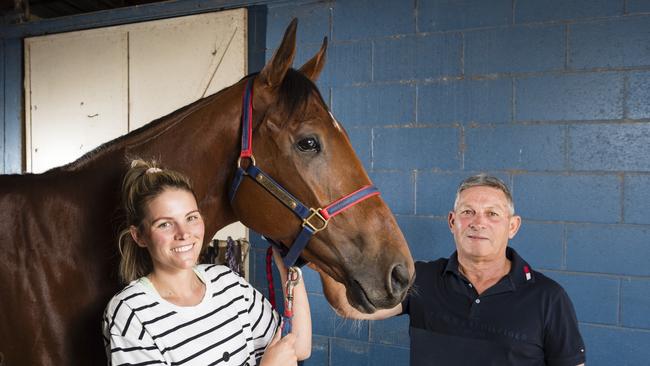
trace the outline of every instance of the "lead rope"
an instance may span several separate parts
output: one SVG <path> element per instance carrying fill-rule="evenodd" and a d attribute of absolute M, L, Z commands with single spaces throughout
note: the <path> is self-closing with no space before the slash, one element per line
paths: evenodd
<path fill-rule="evenodd" d="M 285 304 L 284 308 L 282 335 L 283 337 L 290 333 L 292 329 L 293 309 L 293 298 L 294 300 L 293 291 L 294 287 L 299 284 L 302 277 L 302 273 L 300 267 L 289 267 L 287 275 L 286 290 Z"/>
<path fill-rule="evenodd" d="M 296 285 L 298 285 L 302 278 L 302 273 L 299 267 L 292 266 L 288 268 L 287 279 L 285 286 L 285 293 L 284 312 L 282 318 L 282 327 L 281 334 L 283 337 L 290 333 L 292 328 L 293 310 L 293 290 Z M 277 310 L 273 280 L 272 267 L 271 263 L 273 252 L 272 246 L 268 247 L 266 255 L 266 274 L 268 283 L 269 301 L 274 309 Z"/>
<path fill-rule="evenodd" d="M 269 300 L 273 308 L 277 310 L 276 303 L 274 284 L 273 280 L 272 267 L 272 261 L 273 249 L 270 245 L 267 250 L 266 257 L 266 274 L 268 285 L 268 292 Z"/>

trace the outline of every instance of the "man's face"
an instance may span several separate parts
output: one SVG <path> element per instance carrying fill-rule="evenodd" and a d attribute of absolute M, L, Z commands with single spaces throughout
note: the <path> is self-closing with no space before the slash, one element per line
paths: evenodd
<path fill-rule="evenodd" d="M 505 252 L 509 239 L 513 238 L 517 232 L 521 222 L 521 217 L 510 214 L 510 210 L 506 196 L 501 190 L 495 188 L 483 186 L 475 186 L 461 192 L 455 210 L 449 213 L 448 220 L 449 227 L 453 234 L 459 257 L 475 261 L 485 261 L 505 257 Z"/>

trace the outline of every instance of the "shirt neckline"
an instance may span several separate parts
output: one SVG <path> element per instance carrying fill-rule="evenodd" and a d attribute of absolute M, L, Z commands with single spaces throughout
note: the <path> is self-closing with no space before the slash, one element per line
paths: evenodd
<path fill-rule="evenodd" d="M 192 312 L 205 306 L 209 300 L 210 286 L 211 282 L 206 280 L 204 272 L 196 266 L 192 268 L 194 272 L 205 286 L 205 293 L 200 303 L 190 306 L 180 306 L 172 303 L 162 298 L 149 279 L 145 276 L 139 278 L 137 282 L 147 294 L 155 298 L 160 304 L 173 309 L 178 312 Z"/>

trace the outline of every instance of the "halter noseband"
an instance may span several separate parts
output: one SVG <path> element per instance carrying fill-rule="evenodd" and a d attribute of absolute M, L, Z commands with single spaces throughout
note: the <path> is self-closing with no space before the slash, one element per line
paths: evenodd
<path fill-rule="evenodd" d="M 288 250 L 284 246 L 269 238 L 266 239 L 277 247 L 283 250 L 283 261 L 287 268 L 293 266 L 313 235 L 326 228 L 331 218 L 362 201 L 366 199 L 380 194 L 378 189 L 373 185 L 367 185 L 331 203 L 324 208 L 312 208 L 305 205 L 286 190 L 278 183 L 256 166 L 252 150 L 252 119 L 253 77 L 247 82 L 243 98 L 241 151 L 237 163 L 237 169 L 230 188 L 229 195 L 230 202 L 232 203 L 236 195 L 241 182 L 244 176 L 249 176 L 288 208 L 302 220 L 302 229 Z M 250 163 L 247 168 L 242 168 L 241 161 L 246 158 L 250 159 Z"/>

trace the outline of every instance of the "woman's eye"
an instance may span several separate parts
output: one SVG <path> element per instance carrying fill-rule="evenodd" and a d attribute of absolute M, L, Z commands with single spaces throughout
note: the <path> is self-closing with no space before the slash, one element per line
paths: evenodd
<path fill-rule="evenodd" d="M 200 217 L 197 215 L 192 215 L 188 217 L 187 220 L 190 221 L 195 221 L 199 219 Z"/>
<path fill-rule="evenodd" d="M 157 227 L 162 229 L 167 228 L 171 226 L 171 223 L 169 222 L 163 222 L 159 224 L 158 223 Z"/>
<path fill-rule="evenodd" d="M 320 152 L 321 148 L 319 143 L 317 139 L 313 137 L 308 137 L 300 140 L 296 144 L 299 150 L 305 152 Z"/>

